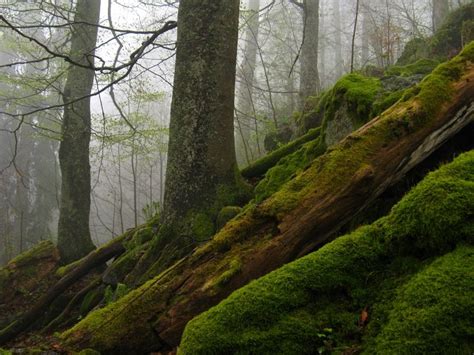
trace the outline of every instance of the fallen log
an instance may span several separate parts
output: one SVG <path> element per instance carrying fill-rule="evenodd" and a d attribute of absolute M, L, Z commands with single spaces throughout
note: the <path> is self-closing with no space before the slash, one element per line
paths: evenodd
<path fill-rule="evenodd" d="M 47 307 L 60 295 L 78 280 L 87 274 L 93 269 L 102 265 L 107 261 L 123 253 L 125 249 L 122 243 L 124 238 L 118 238 L 109 244 L 94 251 L 84 258 L 69 272 L 65 275 L 44 295 L 37 301 L 35 305 L 18 319 L 0 331 L 0 344 L 6 343 L 22 332 L 28 329 L 43 313 L 47 311 Z"/>
<path fill-rule="evenodd" d="M 313 162 L 311 166 L 262 203 L 248 207 L 244 212 L 225 226 L 213 239 L 163 273 L 109 306 L 93 312 L 71 329 L 62 334 L 61 338 L 70 349 L 93 348 L 102 352 L 119 353 L 148 352 L 173 348 L 178 345 L 186 323 L 195 316 L 214 305 L 240 287 L 298 257 L 314 250 L 335 237 L 336 232 L 355 214 L 362 210 L 389 187 L 401 179 L 406 172 L 416 166 L 447 140 L 473 121 L 474 107 L 474 41 L 462 53 L 449 62 L 440 66 L 416 88 L 411 90 L 394 106 L 349 136 Z"/>
<path fill-rule="evenodd" d="M 320 136 L 321 128 L 314 128 L 304 135 L 285 145 L 252 163 L 246 167 L 241 170 L 241 174 L 244 178 L 249 179 L 259 178 L 263 176 L 270 169 L 274 166 L 284 157 L 294 152 L 306 143 L 316 139 Z"/>

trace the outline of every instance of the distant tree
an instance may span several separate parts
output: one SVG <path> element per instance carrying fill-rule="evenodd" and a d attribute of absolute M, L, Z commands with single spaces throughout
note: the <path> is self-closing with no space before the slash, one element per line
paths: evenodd
<path fill-rule="evenodd" d="M 303 23 L 303 39 L 301 47 L 300 60 L 301 67 L 300 72 L 300 86 L 299 90 L 300 102 L 300 108 L 303 107 L 306 97 L 316 94 L 320 91 L 320 83 L 318 67 L 319 19 L 319 0 L 304 0 L 300 2 L 296 0 L 291 0 L 289 1 L 302 9 Z"/>
<path fill-rule="evenodd" d="M 435 32 L 440 28 L 446 17 L 449 12 L 449 0 L 432 0 L 432 20 L 433 32 Z"/>
<path fill-rule="evenodd" d="M 69 263 L 84 256 L 94 249 L 90 234 L 89 223 L 91 183 L 89 155 L 89 147 L 91 132 L 90 95 L 94 79 L 95 72 L 86 66 L 93 66 L 97 36 L 100 11 L 100 0 L 78 0 L 74 21 L 72 27 L 70 57 L 76 62 L 86 67 L 71 65 L 68 71 L 67 79 L 63 94 L 63 98 L 65 106 L 62 127 L 62 137 L 59 150 L 59 158 L 62 177 L 61 190 L 60 211 L 58 227 L 58 247 L 60 251 L 63 263 Z"/>
<path fill-rule="evenodd" d="M 255 105 L 253 101 L 254 83 L 258 46 L 259 18 L 260 0 L 249 0 L 248 7 L 248 15 L 245 20 L 246 27 L 245 34 L 245 42 L 243 52 L 243 57 L 239 72 L 240 82 L 237 93 L 236 117 L 238 129 L 237 142 L 238 151 L 243 151 L 246 164 L 248 164 L 255 158 L 250 145 L 250 138 L 251 128 L 254 124 L 255 116 Z"/>

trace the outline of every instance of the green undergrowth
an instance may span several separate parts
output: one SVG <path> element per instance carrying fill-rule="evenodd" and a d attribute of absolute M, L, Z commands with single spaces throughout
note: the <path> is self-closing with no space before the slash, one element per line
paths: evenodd
<path fill-rule="evenodd" d="M 339 353 L 353 349 L 367 353 L 444 353 L 455 348 L 472 351 L 474 331 L 472 305 L 474 250 L 474 151 L 459 156 L 455 161 L 430 174 L 394 206 L 390 214 L 369 226 L 365 226 L 348 235 L 339 238 L 315 252 L 283 267 L 259 279 L 236 291 L 220 304 L 195 318 L 187 325 L 179 349 L 182 354 L 266 353 L 299 354 L 319 352 Z M 360 323 L 359 318 L 364 309 L 368 314 L 368 324 Z"/>

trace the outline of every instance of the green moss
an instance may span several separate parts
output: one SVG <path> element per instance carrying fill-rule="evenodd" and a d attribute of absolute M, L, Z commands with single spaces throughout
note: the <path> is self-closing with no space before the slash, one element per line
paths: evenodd
<path fill-rule="evenodd" d="M 454 251 L 436 260 L 397 290 L 395 299 L 388 305 L 389 309 L 386 322 L 377 336 L 369 341 L 364 353 L 391 354 L 471 354 L 474 348 L 474 296 L 474 248 L 470 246 L 460 246 Z"/>
<path fill-rule="evenodd" d="M 391 76 L 391 75 L 407 77 L 419 74 L 425 75 L 431 73 L 434 68 L 439 64 L 439 61 L 428 59 L 420 59 L 413 63 L 407 65 L 401 66 L 392 66 L 386 70 L 385 75 Z"/>
<path fill-rule="evenodd" d="M 308 142 L 295 152 L 283 158 L 272 168 L 268 171 L 264 177 L 255 188 L 255 200 L 259 203 L 280 189 L 282 185 L 283 185 L 290 180 L 297 174 L 304 170 L 316 158 L 325 152 L 326 148 L 319 137 L 316 140 Z"/>
<path fill-rule="evenodd" d="M 13 259 L 7 264 L 11 265 L 15 265 L 17 267 L 21 267 L 28 264 L 34 263 L 34 262 L 43 258 L 48 258 L 57 253 L 56 248 L 51 241 L 42 241 L 36 245 L 32 248 L 19 255 Z"/>
<path fill-rule="evenodd" d="M 102 299 L 104 296 L 104 292 L 103 288 L 101 289 L 94 289 L 88 292 L 84 298 L 80 306 L 79 310 L 81 315 L 84 315 L 91 311 L 93 307 L 99 303 Z"/>
<path fill-rule="evenodd" d="M 320 134 L 320 128 L 314 128 L 307 133 L 301 137 L 281 147 L 260 159 L 241 170 L 242 176 L 246 178 L 252 178 L 259 177 L 265 174 L 268 170 L 274 166 L 284 157 L 292 153 L 298 149 L 304 144 L 310 141 L 314 140 L 318 138 Z"/>
<path fill-rule="evenodd" d="M 84 260 L 82 259 L 78 259 L 80 260 L 73 261 L 72 263 L 59 267 L 56 271 L 56 276 L 61 277 L 65 276 L 68 273 L 74 269 L 78 265 Z"/>
<path fill-rule="evenodd" d="M 429 57 L 429 40 L 422 38 L 417 38 L 413 39 L 406 43 L 405 47 L 401 56 L 397 61 L 397 65 L 402 66 L 409 65 L 407 64 L 413 63 L 421 59 Z"/>
<path fill-rule="evenodd" d="M 242 265 L 241 260 L 238 258 L 234 259 L 232 259 L 229 264 L 227 269 L 213 282 L 213 286 L 216 285 L 214 286 L 220 287 L 225 285 L 236 275 L 241 271 Z"/>
<path fill-rule="evenodd" d="M 462 25 L 462 34 L 461 32 L 463 44 L 466 44 L 474 40 L 474 18 L 470 20 L 464 21 Z"/>
<path fill-rule="evenodd" d="M 217 229 L 219 230 L 229 221 L 239 214 L 242 210 L 242 208 L 238 206 L 227 206 L 222 208 L 217 217 L 217 223 L 216 221 Z"/>
<path fill-rule="evenodd" d="M 373 107 L 372 111 L 374 115 L 378 115 L 385 111 L 387 109 L 399 101 L 405 94 L 407 90 L 402 89 L 404 90 L 399 90 L 394 92 L 390 92 L 384 95 L 382 95 L 373 103 Z"/>
<path fill-rule="evenodd" d="M 82 350 L 79 352 L 74 354 L 81 355 L 100 355 L 101 353 L 93 349 L 85 349 L 83 350 Z"/>
<path fill-rule="evenodd" d="M 325 93 L 321 100 L 319 110 L 324 110 L 324 122 L 334 119 L 336 113 L 344 102 L 347 106 L 347 113 L 354 123 L 357 125 L 367 122 L 371 115 L 371 110 L 372 104 L 381 88 L 379 79 L 370 77 L 366 77 L 360 74 L 354 73 L 343 77 L 336 83 L 332 89 Z"/>
<path fill-rule="evenodd" d="M 461 50 L 462 46 L 468 43 L 474 39 L 469 33 L 473 33 L 469 29 L 474 18 L 474 5 L 472 2 L 457 9 L 449 14 L 445 22 L 433 37 L 425 39 L 420 38 L 416 38 L 407 43 L 403 52 L 397 63 L 399 65 L 406 65 L 423 58 L 445 60 L 454 54 Z"/>
<path fill-rule="evenodd" d="M 441 27 L 430 40 L 430 54 L 444 59 L 461 49 L 463 42 L 462 33 L 463 23 L 474 19 L 474 3 L 472 3 L 463 6 L 450 13 Z"/>
<path fill-rule="evenodd" d="M 187 324 L 179 350 L 182 354 L 235 353 L 312 353 L 315 349 L 329 345 L 323 342 L 320 335 L 329 327 L 335 331 L 331 334 L 330 347 L 342 351 L 351 348 L 361 342 L 363 334 L 357 323 L 361 310 L 371 305 L 383 295 L 388 299 L 394 295 L 394 292 L 411 280 L 411 276 L 422 269 L 427 256 L 434 257 L 453 249 L 457 243 L 474 242 L 472 211 L 474 211 L 474 151 L 461 156 L 452 163 L 430 174 L 393 208 L 389 216 L 350 234 L 339 238 L 314 253 L 288 264 L 238 290 L 217 306 L 200 315 Z M 403 319 L 410 317 L 408 311 L 404 315 L 397 315 L 398 325 L 408 335 L 413 326 L 404 327 Z M 442 316 L 436 324 L 439 332 L 449 333 L 451 323 L 443 324 Z M 429 332 L 420 333 L 419 341 L 432 342 Z M 385 324 L 391 329 L 390 316 L 379 323 L 378 329 L 383 329 L 380 323 Z M 472 280 L 463 282 L 471 285 L 456 293 L 463 293 L 472 289 Z M 427 211 L 427 217 L 416 223 L 422 211 Z M 473 320 L 464 316 L 463 324 L 467 324 Z M 451 343 L 459 340 L 460 334 L 450 340 Z M 372 315 L 372 308 L 369 307 L 370 316 L 378 317 L 378 313 Z M 443 286 L 447 290 L 452 290 L 449 284 Z M 409 341 L 404 349 L 411 349 Z M 433 283 L 432 289 L 440 287 Z M 465 273 L 459 277 L 467 279 Z M 465 302 L 463 308 L 471 303 Z"/>
<path fill-rule="evenodd" d="M 13 354 L 10 350 L 0 349 L 0 355 L 11 355 Z"/>

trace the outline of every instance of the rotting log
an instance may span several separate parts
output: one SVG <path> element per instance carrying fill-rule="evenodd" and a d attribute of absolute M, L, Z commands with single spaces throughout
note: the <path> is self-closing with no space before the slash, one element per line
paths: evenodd
<path fill-rule="evenodd" d="M 241 174 L 244 178 L 248 179 L 252 179 L 262 177 L 270 169 L 274 166 L 284 157 L 294 152 L 306 143 L 313 140 L 317 139 L 320 135 L 320 128 L 314 128 L 304 135 L 285 145 L 252 163 L 246 167 L 241 170 Z"/>
<path fill-rule="evenodd" d="M 123 253 L 125 249 L 122 243 L 124 238 L 118 238 L 105 246 L 90 253 L 69 272 L 65 275 L 44 295 L 34 304 L 32 308 L 25 312 L 22 316 L 0 331 L 0 344 L 3 344 L 11 340 L 19 334 L 27 329 L 39 318 L 46 312 L 49 305 L 59 296 L 78 280 L 87 274 L 92 270 L 102 265 L 109 260 Z"/>
<path fill-rule="evenodd" d="M 474 105 L 474 41 L 461 55 L 436 69 L 413 93 L 349 136 L 313 162 L 311 166 L 288 183 L 279 191 L 260 204 L 249 207 L 238 217 L 229 223 L 208 243 L 201 247 L 166 271 L 106 308 L 93 312 L 71 329 L 62 334 L 61 338 L 70 349 L 94 348 L 99 351 L 112 353 L 143 352 L 171 349 L 178 346 L 184 327 L 190 319 L 214 305 L 240 287 L 298 257 L 316 249 L 333 238 L 340 227 L 411 169 L 432 153 L 447 140 L 473 121 Z"/>

